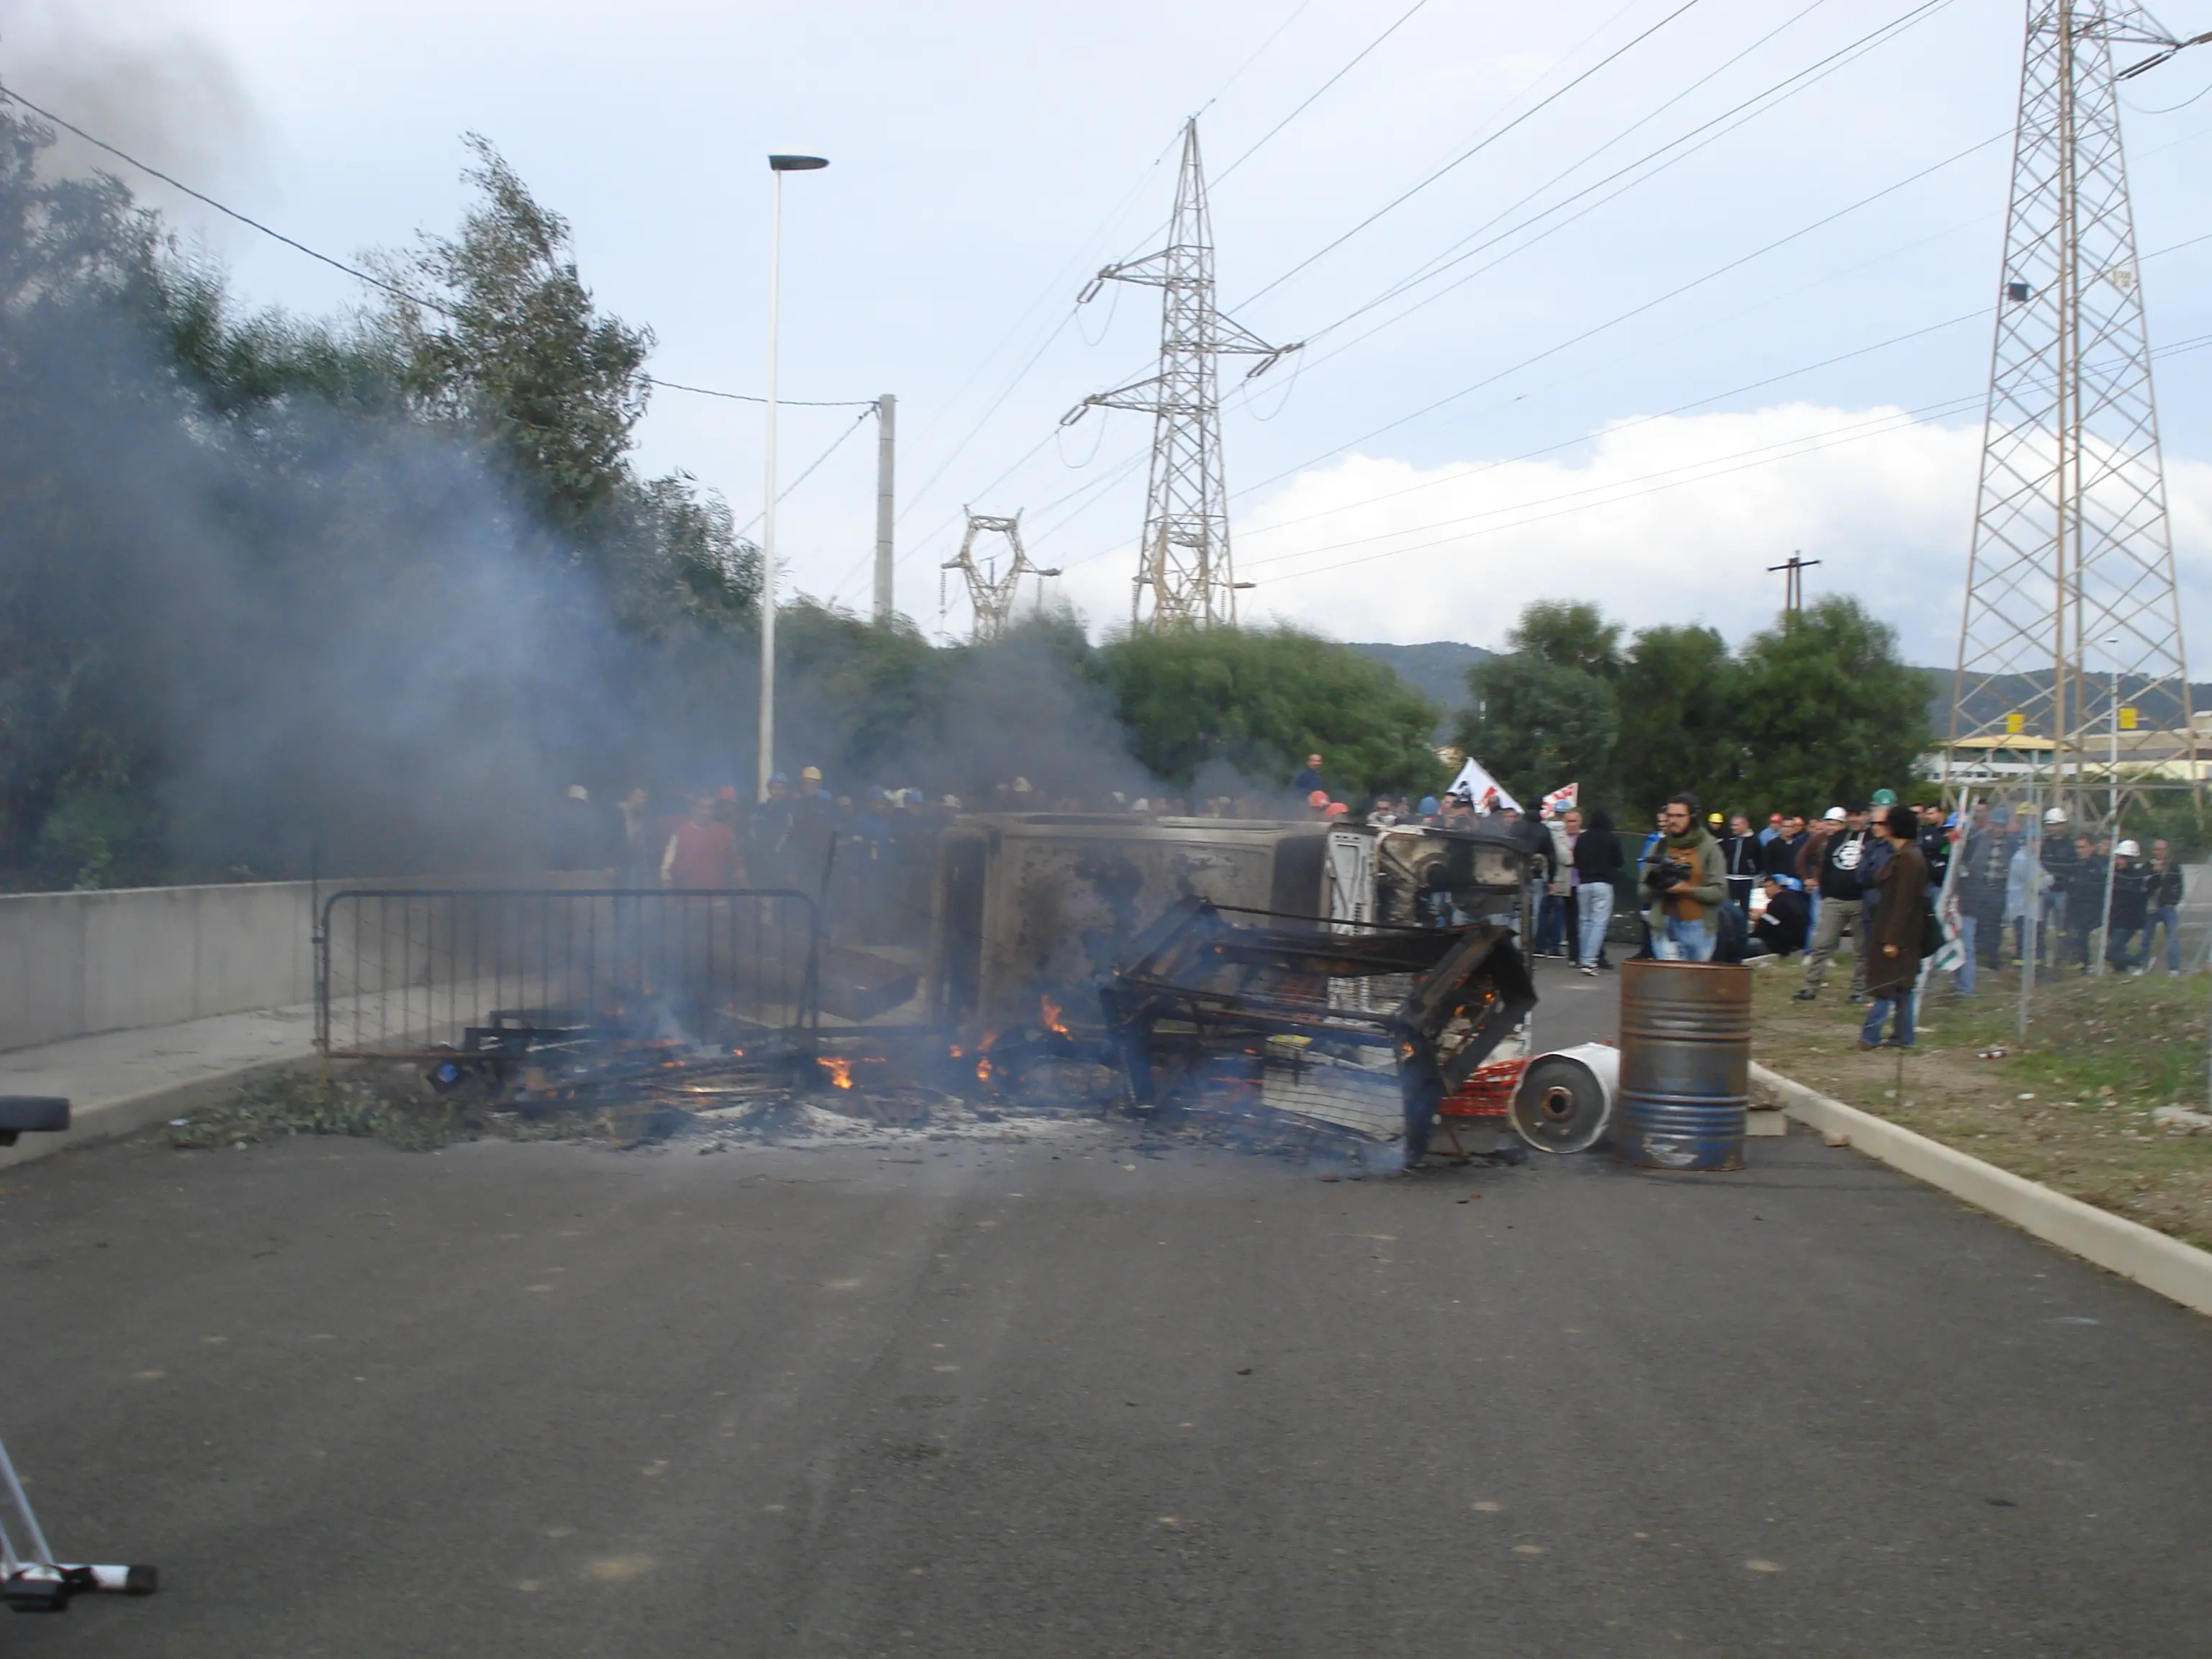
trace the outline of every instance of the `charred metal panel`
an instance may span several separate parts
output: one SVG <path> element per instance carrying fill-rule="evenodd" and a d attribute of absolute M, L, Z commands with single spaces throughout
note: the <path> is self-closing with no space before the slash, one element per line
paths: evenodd
<path fill-rule="evenodd" d="M 1146 820 L 1118 815 L 984 815 L 963 820 L 945 836 L 939 867 L 936 928 L 931 956 L 931 1003 L 942 1024 L 998 1028 L 1035 1018 L 1040 996 L 1049 994 L 1080 1022 L 1090 1013 L 1088 989 L 1126 943 L 1182 900 L 1196 898 L 1261 910 L 1282 904 L 1296 915 L 1328 916 L 1326 824 L 1190 818 Z"/>

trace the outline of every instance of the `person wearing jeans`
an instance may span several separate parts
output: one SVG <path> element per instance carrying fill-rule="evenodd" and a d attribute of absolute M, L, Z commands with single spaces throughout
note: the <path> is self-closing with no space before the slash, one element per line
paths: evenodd
<path fill-rule="evenodd" d="M 2143 872 L 2148 906 L 2138 972 L 2148 972 L 2154 959 L 2154 945 L 2159 929 L 2164 928 L 2167 970 L 2170 975 L 2182 971 L 2179 936 L 2179 908 L 2185 893 L 2181 871 L 2172 860 L 2169 843 L 2162 838 L 2153 841 L 2150 860 Z"/>
<path fill-rule="evenodd" d="M 1710 962 L 1718 940 L 1717 914 L 1727 896 L 1724 867 L 1719 842 L 1698 822 L 1696 797 L 1685 793 L 1670 798 L 1661 817 L 1661 833 L 1645 856 L 1640 885 L 1650 903 L 1644 917 L 1651 933 L 1653 955 L 1664 961 Z"/>
<path fill-rule="evenodd" d="M 1889 845 L 1888 857 L 1881 860 L 1874 878 L 1875 899 L 1873 923 L 1867 934 L 1869 1011 L 1858 1040 L 1863 1050 L 1883 1046 L 1883 1022 L 1895 1016 L 1890 1045 L 1910 1048 L 1915 1042 L 1914 993 L 1919 972 L 1923 927 L 1927 915 L 1927 864 L 1917 843 L 1917 820 L 1911 809 L 1896 805 L 1875 817 L 1869 829 Z"/>
<path fill-rule="evenodd" d="M 1594 977 L 1600 968 L 1610 966 L 1604 957 L 1605 934 L 1615 899 L 1614 882 L 1622 866 L 1621 854 L 1609 815 L 1602 806 L 1591 809 L 1583 830 L 1574 840 L 1572 854 L 1579 931 L 1579 972 Z"/>

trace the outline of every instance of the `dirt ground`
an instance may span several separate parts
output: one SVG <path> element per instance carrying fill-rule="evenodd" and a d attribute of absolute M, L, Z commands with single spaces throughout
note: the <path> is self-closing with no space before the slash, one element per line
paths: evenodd
<path fill-rule="evenodd" d="M 2039 974 L 2027 1038 L 2018 1036 L 2019 973 L 1984 974 L 1972 999 L 1955 996 L 1945 975 L 1927 998 L 1914 1050 L 1860 1052 L 1856 1041 L 1864 1008 L 1848 1004 L 1848 962 L 1838 962 L 1817 1003 L 1791 1000 L 1802 982 L 1801 957 L 1757 972 L 1753 1058 L 1795 1080 L 2081 1200 L 2205 1248 L 2212 1248 L 2212 1133 L 2170 1130 L 2152 1123 L 2151 1112 L 2168 1104 L 2202 1109 L 2207 1102 L 2208 1008 L 2212 1008 L 2212 977 L 2120 975 L 2097 980 Z"/>

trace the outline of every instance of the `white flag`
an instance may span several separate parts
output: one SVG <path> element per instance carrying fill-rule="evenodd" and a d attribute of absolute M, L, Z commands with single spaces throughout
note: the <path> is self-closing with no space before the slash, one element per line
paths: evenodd
<path fill-rule="evenodd" d="M 1471 803 L 1479 811 L 1509 807 L 1519 811 L 1519 805 L 1475 759 L 1469 757 L 1446 793 Z"/>

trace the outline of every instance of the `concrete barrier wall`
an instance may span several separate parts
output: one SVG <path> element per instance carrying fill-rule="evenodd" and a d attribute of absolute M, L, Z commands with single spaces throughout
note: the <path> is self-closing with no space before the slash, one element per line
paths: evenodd
<path fill-rule="evenodd" d="M 0 896 L 0 1050 L 12 1050 L 100 1032 L 168 1024 L 205 1017 L 307 1003 L 313 999 L 313 896 L 307 883 L 266 883 Z M 323 897 L 343 887 L 601 885 L 603 875 L 521 876 L 507 881 L 366 880 L 321 884 Z"/>
<path fill-rule="evenodd" d="M 0 1049 L 12 1049 L 103 1031 L 165 1024 L 216 1014 L 302 1003 L 313 996 L 309 885 L 306 883 L 271 883 L 0 896 Z"/>

